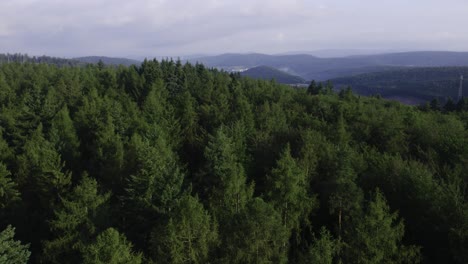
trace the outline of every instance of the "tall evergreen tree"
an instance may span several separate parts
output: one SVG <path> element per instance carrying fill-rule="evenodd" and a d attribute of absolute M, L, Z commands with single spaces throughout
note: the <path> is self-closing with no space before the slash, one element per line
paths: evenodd
<path fill-rule="evenodd" d="M 65 262 L 74 263 L 80 263 L 83 261 L 82 256 L 82 252 L 90 242 L 90 241 L 109 221 L 105 206 L 110 197 L 110 193 L 104 194 L 99 194 L 97 181 L 84 175 L 79 185 L 74 188 L 73 192 L 66 197 L 61 199 L 61 205 L 55 212 L 55 219 L 50 222 L 50 227 L 56 237 L 44 243 L 44 260 L 50 263 L 61 263 Z"/>
<path fill-rule="evenodd" d="M 162 216 L 167 216 L 174 208 L 176 199 L 180 196 L 184 175 L 179 167 L 176 155 L 168 145 L 162 135 L 155 135 L 156 139 L 151 140 L 135 134 L 131 139 L 126 158 L 129 176 L 126 181 L 124 193 L 120 198 L 123 204 L 121 209 L 122 223 L 130 239 L 138 241 L 135 246 L 142 247 L 148 241 L 149 237 L 147 230 L 152 228 L 155 222 Z"/>
<path fill-rule="evenodd" d="M 121 234 L 116 230 L 110 227 L 98 235 L 95 242 L 88 245 L 83 249 L 83 263 L 88 264 L 125 264 L 129 263 L 136 264 L 142 263 L 142 255 L 132 252 L 132 244 L 127 241 L 124 235 Z"/>
<path fill-rule="evenodd" d="M 30 198 L 34 197 L 42 203 L 43 209 L 50 208 L 50 205 L 54 205 L 59 202 L 60 196 L 67 192 L 71 183 L 71 173 L 65 170 L 60 154 L 56 150 L 52 143 L 46 140 L 43 135 L 42 129 L 42 125 L 39 125 L 30 138 L 23 147 L 24 153 L 18 157 L 18 179 L 20 187 L 24 190 L 23 194 Z"/>
<path fill-rule="evenodd" d="M 291 155 L 290 145 L 288 143 L 278 160 L 276 166 L 272 171 L 268 179 L 269 184 L 267 196 L 269 202 L 271 202 L 280 213 L 282 217 L 282 222 L 284 226 L 290 229 L 298 229 L 301 221 L 306 222 L 311 211 L 315 206 L 315 199 L 308 194 L 307 182 L 305 173 L 299 166 L 296 161 Z"/>
<path fill-rule="evenodd" d="M 335 257 L 339 251 L 339 242 L 333 238 L 328 230 L 323 226 L 320 231 L 320 237 L 315 237 L 306 257 L 305 263 L 330 264 L 334 263 L 333 261 Z"/>
<path fill-rule="evenodd" d="M 27 264 L 31 253 L 28 249 L 30 245 L 22 245 L 20 241 L 14 240 L 15 228 L 9 225 L 6 229 L 0 232 L 0 263 L 11 264 Z"/>
<path fill-rule="evenodd" d="M 282 224 L 282 217 L 272 206 L 265 202 L 260 198 L 253 198 L 240 213 L 233 217 L 228 228 L 230 236 L 223 236 L 222 249 L 223 263 L 287 263 L 287 250 L 284 246 L 287 242 L 289 237 L 287 228 Z"/>
<path fill-rule="evenodd" d="M 163 263 L 172 263 L 176 264 L 183 263 L 207 263 L 210 251 L 217 242 L 217 229 L 215 223 L 198 199 L 189 195 L 184 195 L 179 201 L 170 218 L 167 224 L 162 228 L 156 228 L 152 233 L 152 245 L 151 250 L 155 261 L 159 261 Z"/>
<path fill-rule="evenodd" d="M 231 138 L 227 136 L 223 127 L 217 130 L 216 135 L 211 137 L 205 150 L 205 157 L 207 161 L 206 171 L 203 178 L 212 180 L 204 185 L 209 188 L 210 204 L 213 211 L 217 211 L 222 215 L 228 216 L 240 211 L 245 205 L 252 195 L 253 190 L 252 186 L 247 186 L 245 171 L 236 154 L 236 150 Z"/>
<path fill-rule="evenodd" d="M 68 107 L 63 107 L 55 116 L 51 123 L 51 128 L 49 134 L 50 141 L 54 144 L 55 148 L 61 156 L 61 158 L 65 161 L 65 165 L 76 172 L 78 172 L 78 168 L 79 164 L 77 161 L 80 157 L 79 148 L 80 143 L 78 138 L 76 132 L 73 122 L 70 117 Z"/>
<path fill-rule="evenodd" d="M 413 246 L 407 247 L 401 244 L 404 234 L 404 225 L 402 221 L 398 221 L 398 217 L 397 213 L 391 213 L 383 194 L 378 190 L 372 195 L 372 199 L 366 207 L 365 212 L 363 217 L 354 220 L 355 224 L 354 231 L 350 233 L 347 241 L 349 246 L 346 250 L 349 258 L 348 261 L 356 261 L 356 263 L 419 263 L 420 259 L 419 254 L 419 248 Z"/>
<path fill-rule="evenodd" d="M 14 202 L 20 200 L 20 194 L 18 190 L 17 189 L 17 184 L 11 180 L 11 174 L 3 163 L 0 163 L 0 209 L 3 209 L 7 207 Z"/>

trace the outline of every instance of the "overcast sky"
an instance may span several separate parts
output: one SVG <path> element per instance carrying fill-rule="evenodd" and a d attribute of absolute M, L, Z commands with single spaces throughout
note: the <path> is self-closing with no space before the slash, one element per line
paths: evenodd
<path fill-rule="evenodd" d="M 186 0 L 0 0 L 0 53 L 22 52 L 34 55 L 72 56 L 95 55 L 137 57 L 148 56 L 182 56 L 192 54 L 210 54 L 232 52 L 244 52 L 281 53 L 291 51 L 310 51 L 324 49 L 396 50 L 468 50 L 468 0 Z"/>

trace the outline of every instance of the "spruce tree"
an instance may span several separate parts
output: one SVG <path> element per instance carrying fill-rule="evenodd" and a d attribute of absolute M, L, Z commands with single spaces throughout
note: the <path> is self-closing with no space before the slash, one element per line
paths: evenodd
<path fill-rule="evenodd" d="M 269 185 L 267 195 L 268 200 L 282 216 L 282 224 L 289 229 L 298 229 L 301 221 L 306 222 L 311 211 L 315 206 L 315 201 L 308 193 L 306 174 L 299 166 L 296 161 L 291 155 L 290 145 L 288 144 L 283 151 L 277 162 L 276 167 L 273 168 L 268 178 Z"/>
<path fill-rule="evenodd" d="M 22 245 L 20 241 L 14 240 L 15 230 L 11 225 L 8 225 L 6 229 L 0 232 L 0 263 L 9 264 L 27 264 L 31 253 L 28 249 L 30 245 Z"/>
<path fill-rule="evenodd" d="M 109 221 L 106 208 L 106 204 L 110 197 L 110 193 L 104 194 L 99 194 L 96 180 L 84 175 L 81 181 L 67 197 L 61 199 L 61 204 L 55 211 L 55 218 L 50 223 L 50 228 L 55 235 L 53 239 L 49 240 L 44 243 L 44 260 L 50 263 L 62 263 L 65 261 L 72 263 L 80 263 L 83 261 L 82 256 L 82 252 L 91 241 L 90 241 L 102 228 Z"/>
<path fill-rule="evenodd" d="M 184 195 L 179 201 L 166 225 L 162 228 L 155 228 L 152 234 L 151 250 L 155 261 L 159 261 L 163 263 L 172 263 L 176 264 L 183 263 L 207 263 L 209 260 L 209 253 L 217 243 L 217 237 L 218 237 L 216 224 L 212 218 L 203 207 L 198 198 L 188 195 Z"/>
<path fill-rule="evenodd" d="M 0 163 L 0 209 L 4 209 L 13 203 L 20 200 L 20 194 L 18 190 L 17 189 L 17 185 L 11 178 L 11 174 L 3 163 Z"/>
<path fill-rule="evenodd" d="M 252 186 L 247 186 L 245 171 L 240 161 L 231 138 L 227 136 L 224 127 L 217 130 L 216 135 L 211 137 L 205 150 L 205 157 L 207 161 L 206 170 L 203 177 L 212 180 L 204 185 L 209 188 L 210 205 L 213 211 L 219 212 L 221 217 L 231 215 L 240 211 L 245 205 L 252 195 L 253 190 Z"/>
<path fill-rule="evenodd" d="M 335 257 L 339 251 L 339 242 L 333 238 L 329 231 L 323 226 L 320 231 L 320 237 L 314 237 L 314 239 L 306 257 L 306 263 L 328 264 L 332 264 Z"/>
<path fill-rule="evenodd" d="M 130 264 L 128 263 L 137 264 L 142 263 L 142 255 L 138 253 L 134 253 L 132 250 L 132 244 L 128 242 L 124 235 L 120 234 L 117 230 L 110 228 L 104 231 L 97 236 L 96 241 L 86 246 L 83 250 L 83 263 L 86 264 Z"/>
<path fill-rule="evenodd" d="M 283 246 L 287 243 L 289 236 L 288 229 L 283 225 L 280 213 L 275 210 L 273 206 L 265 202 L 260 198 L 253 198 L 241 212 L 233 217 L 228 227 L 229 235 L 223 236 L 221 251 L 222 259 L 222 263 L 287 263 L 287 248 Z"/>
<path fill-rule="evenodd" d="M 404 234 L 404 225 L 401 219 L 399 221 L 397 213 L 391 213 L 383 194 L 377 189 L 373 195 L 371 200 L 365 208 L 364 214 L 362 218 L 354 219 L 354 227 L 347 240 L 349 247 L 345 250 L 347 251 L 348 261 L 356 261 L 356 263 L 370 263 L 374 264 L 381 263 L 419 263 L 419 248 L 412 246 L 407 247 L 401 244 Z"/>

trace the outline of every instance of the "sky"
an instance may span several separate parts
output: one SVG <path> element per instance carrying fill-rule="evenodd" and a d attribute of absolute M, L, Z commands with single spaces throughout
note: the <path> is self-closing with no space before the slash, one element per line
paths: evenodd
<path fill-rule="evenodd" d="M 39 55 L 70 57 L 94 55 L 138 58 L 160 56 L 183 56 L 199 54 L 242 53 L 254 52 L 277 54 L 297 51 L 336 50 L 376 51 L 385 50 L 437 50 L 468 51 L 468 0 L 462 0 L 180 0 L 0 0 L 0 53 L 17 52 Z"/>

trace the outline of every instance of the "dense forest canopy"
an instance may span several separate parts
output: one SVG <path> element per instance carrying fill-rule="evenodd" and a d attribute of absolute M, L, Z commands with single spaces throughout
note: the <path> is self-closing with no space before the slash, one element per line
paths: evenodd
<path fill-rule="evenodd" d="M 377 98 L 356 96 L 348 89 L 335 94 L 330 84 L 311 84 L 308 89 L 296 89 L 270 81 L 253 80 L 196 65 L 154 60 L 130 67 L 106 67 L 102 64 L 79 67 L 59 67 L 47 64 L 13 63 L 0 65 L 0 263 L 52 263 L 468 263 L 468 245 L 468 99 L 441 106 L 435 103 L 424 108 L 411 107 Z"/>

